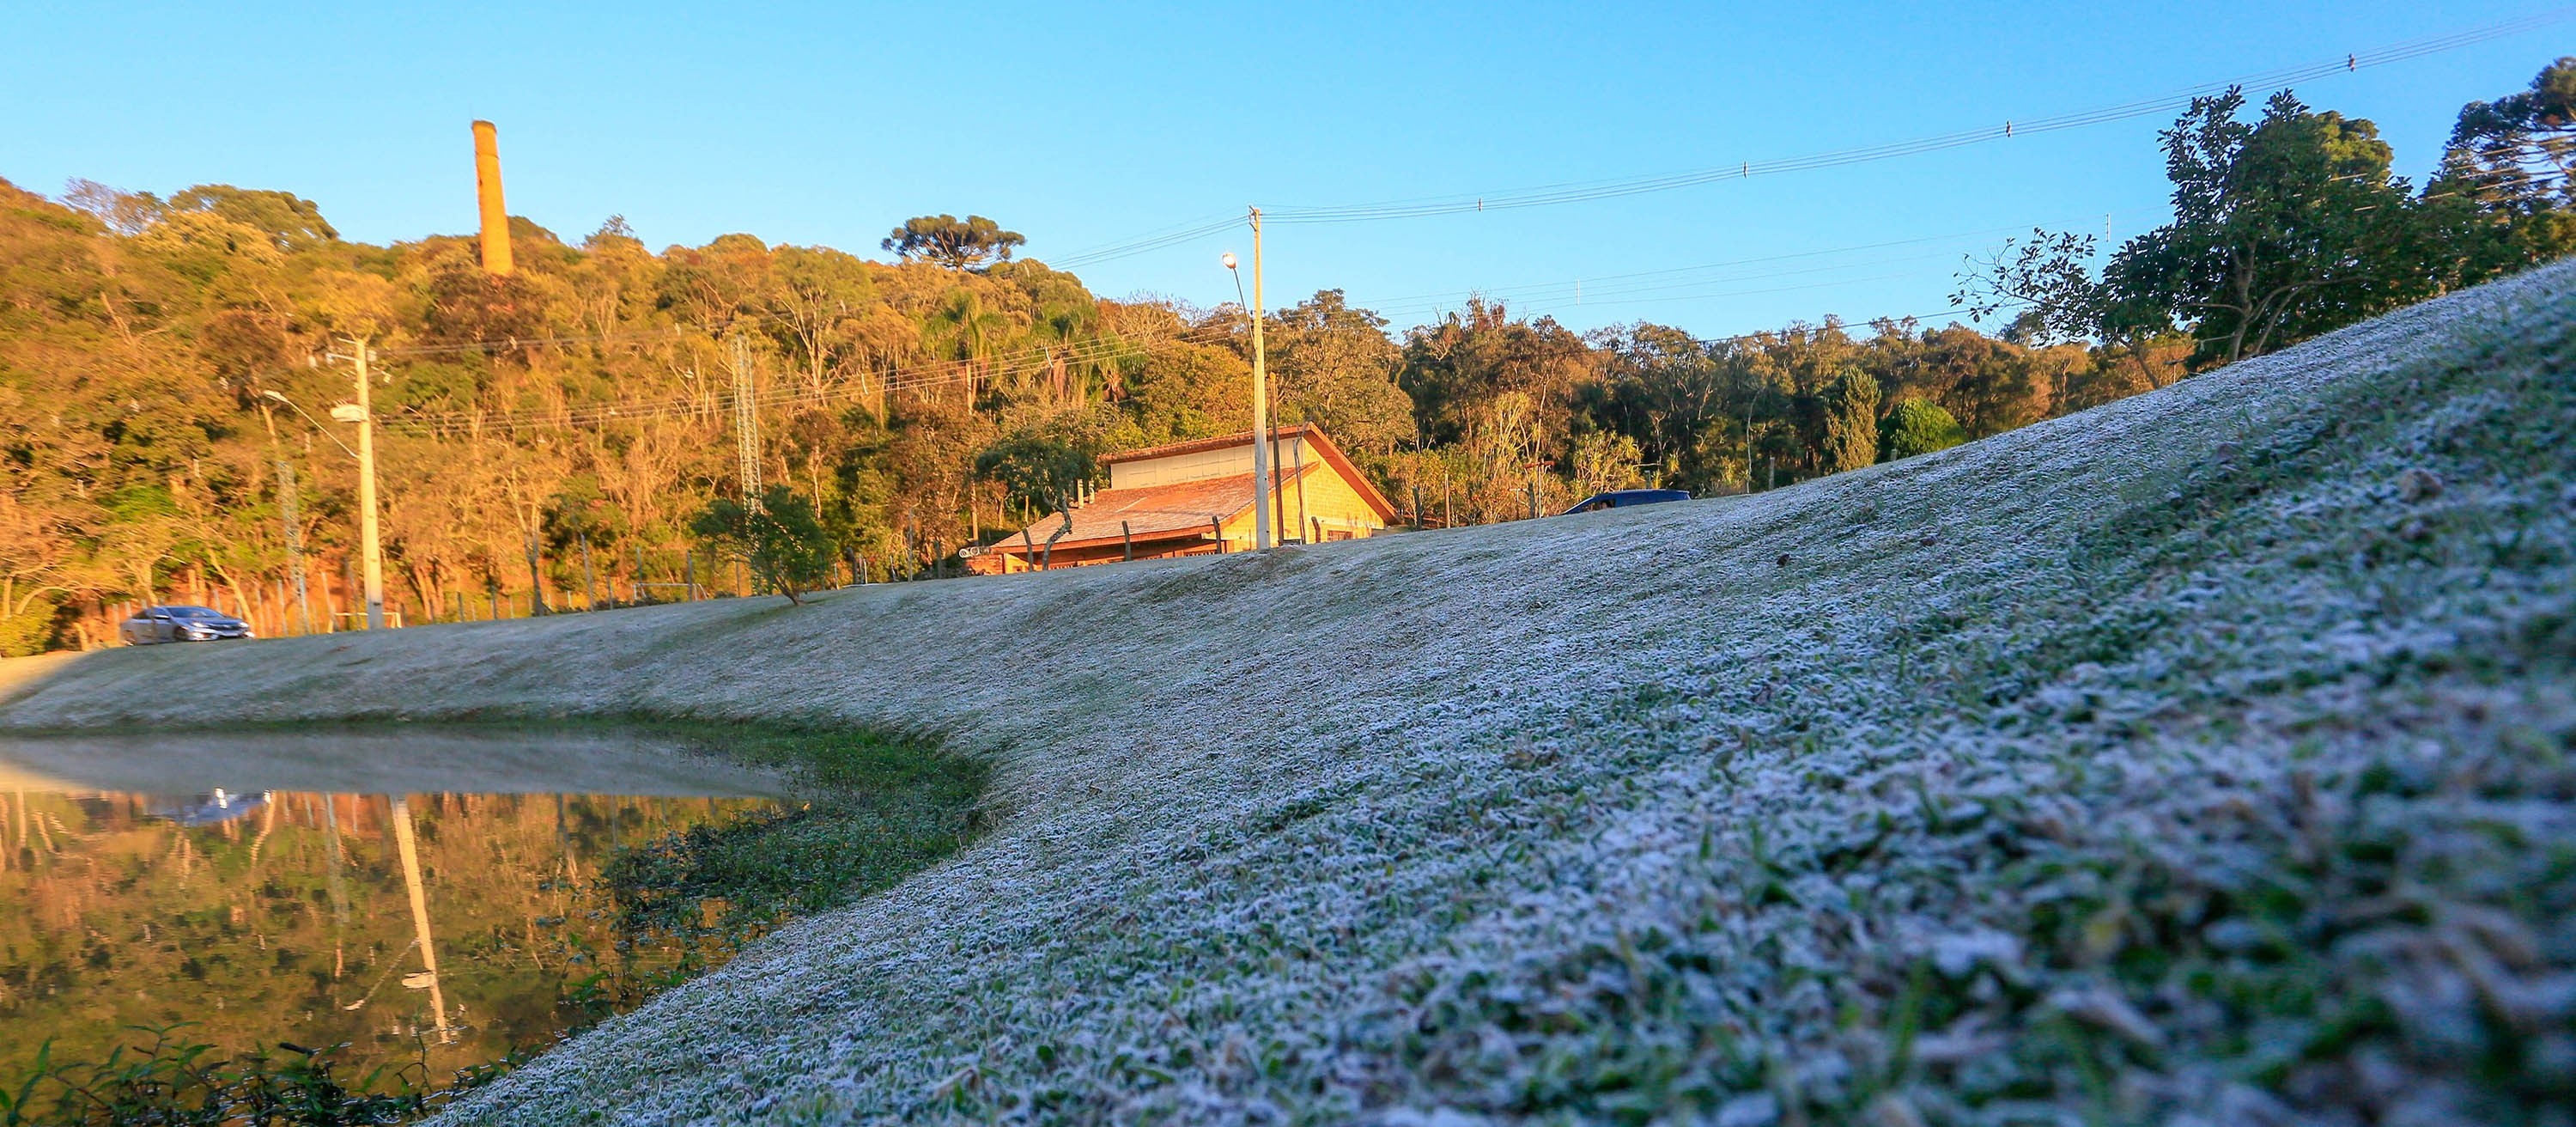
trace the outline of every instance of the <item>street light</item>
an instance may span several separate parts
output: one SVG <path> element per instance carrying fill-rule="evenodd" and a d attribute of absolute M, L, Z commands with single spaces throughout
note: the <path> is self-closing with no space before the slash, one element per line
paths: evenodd
<path fill-rule="evenodd" d="M 266 398 L 288 406 L 305 419 L 353 459 L 357 457 L 356 453 L 329 431 L 320 427 L 319 420 L 312 416 L 290 398 L 275 390 L 265 390 L 262 394 Z M 335 419 L 338 412 L 335 408 Z"/>
<path fill-rule="evenodd" d="M 1253 278 L 1250 301 L 1243 303 L 1251 319 L 1253 351 L 1252 409 L 1253 413 L 1254 547 L 1257 551 L 1271 546 L 1270 491 L 1266 381 L 1266 355 L 1263 336 L 1261 212 L 1255 207 L 1249 210 L 1253 242 Z M 1226 251 L 1221 260 L 1235 280 L 1240 301 L 1243 297 L 1242 282 L 1235 255 Z"/>

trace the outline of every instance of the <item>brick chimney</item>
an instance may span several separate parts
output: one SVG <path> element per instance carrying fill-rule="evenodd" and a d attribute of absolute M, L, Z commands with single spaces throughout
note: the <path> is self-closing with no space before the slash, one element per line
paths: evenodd
<path fill-rule="evenodd" d="M 482 262 L 487 274 L 497 277 L 511 275 L 514 269 L 499 164 L 496 127 L 491 121 L 477 120 L 472 123 L 476 155 L 476 176 L 481 225 L 480 243 Z"/>

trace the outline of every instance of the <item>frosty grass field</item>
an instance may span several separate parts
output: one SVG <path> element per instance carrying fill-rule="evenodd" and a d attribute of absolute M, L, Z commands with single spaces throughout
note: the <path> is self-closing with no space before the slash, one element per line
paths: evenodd
<path fill-rule="evenodd" d="M 811 720 L 928 732 L 997 764 L 987 837 L 893 890 L 787 928 L 724 968 L 562 1047 L 451 1112 L 455 1123 L 1084 1121 L 1465 1123 L 1491 1119 L 1819 1123 L 2566 1123 L 2576 1088 L 2576 689 L 2576 266 L 2560 264 L 2103 408 L 1938 454 L 1753 496 L 1249 555 L 849 591 L 799 609 L 768 599 L 296 641 L 99 653 L 30 678 L 0 724 L 74 727 L 222 712 L 263 720 L 645 714 Z"/>

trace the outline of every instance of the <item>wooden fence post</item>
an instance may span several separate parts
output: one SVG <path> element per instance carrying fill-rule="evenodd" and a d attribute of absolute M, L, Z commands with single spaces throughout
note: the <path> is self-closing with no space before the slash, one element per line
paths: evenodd
<path fill-rule="evenodd" d="M 1121 524 L 1122 532 L 1122 539 L 1123 561 L 1133 561 L 1132 531 L 1128 521 L 1122 520 Z"/>

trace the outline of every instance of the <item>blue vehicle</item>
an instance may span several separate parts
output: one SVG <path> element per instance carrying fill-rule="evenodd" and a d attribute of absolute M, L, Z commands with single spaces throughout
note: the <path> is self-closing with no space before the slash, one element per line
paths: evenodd
<path fill-rule="evenodd" d="M 1599 493 L 1570 508 L 1560 515 L 1567 515 L 1609 509 L 1692 499 L 1687 491 L 1671 489 L 1627 489 Z"/>

